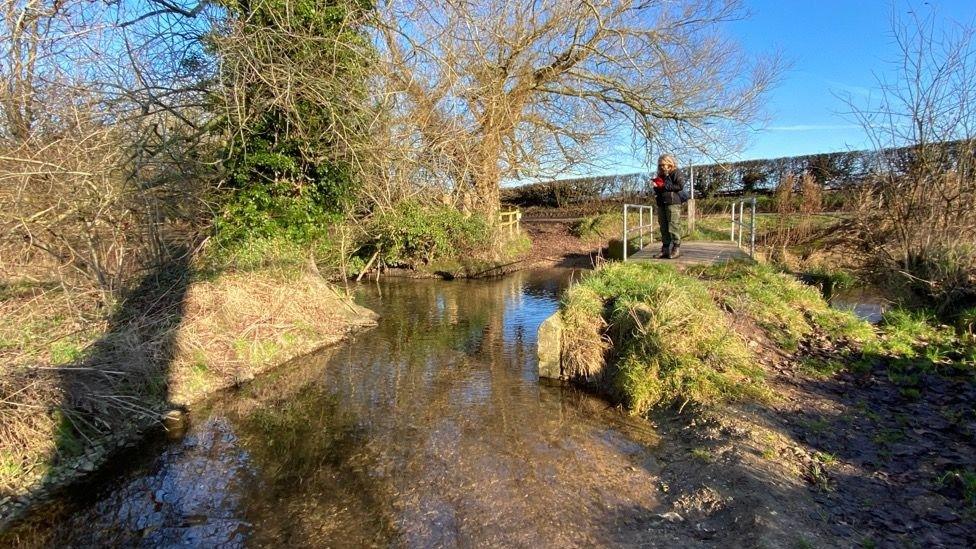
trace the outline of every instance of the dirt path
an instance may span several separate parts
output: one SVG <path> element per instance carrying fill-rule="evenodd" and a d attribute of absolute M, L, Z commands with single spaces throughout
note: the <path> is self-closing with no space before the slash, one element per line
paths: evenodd
<path fill-rule="evenodd" d="M 522 221 L 524 229 L 532 241 L 533 245 L 531 255 L 533 263 L 531 267 L 539 267 L 591 268 L 597 260 L 600 250 L 594 244 L 585 242 L 570 232 L 575 219 L 527 219 Z"/>
<path fill-rule="evenodd" d="M 897 367 L 877 361 L 863 373 L 846 371 L 822 380 L 799 373 L 793 364 L 780 370 L 772 381 L 783 398 L 773 409 L 785 431 L 815 457 L 805 471 L 824 518 L 832 530 L 846 537 L 870 539 L 881 546 L 976 547 L 976 502 L 972 501 L 976 480 L 971 476 L 976 467 L 976 385 L 972 371 L 919 361 Z M 807 354 L 823 354 L 830 351 L 807 349 Z"/>
<path fill-rule="evenodd" d="M 662 475 L 663 504 L 671 507 L 672 529 L 718 545 L 794 547 L 976 547 L 976 510 L 972 472 L 976 469 L 976 384 L 972 372 L 921 365 L 893 374 L 891 366 L 879 362 L 867 371 L 818 378 L 803 371 L 801 359 L 837 353 L 818 346 L 816 341 L 791 357 L 764 357 L 768 381 L 776 396 L 772 403 L 738 405 L 710 411 L 660 411 L 652 417 L 663 440 L 661 459 L 670 461 Z"/>

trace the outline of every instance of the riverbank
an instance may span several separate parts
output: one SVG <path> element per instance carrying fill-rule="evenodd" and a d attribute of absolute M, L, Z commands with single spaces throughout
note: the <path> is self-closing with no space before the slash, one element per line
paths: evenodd
<path fill-rule="evenodd" d="M 180 263 L 150 275 L 110 314 L 94 308 L 78 311 L 93 301 L 72 299 L 55 284 L 11 280 L 3 284 L 0 357 L 7 359 L 0 386 L 3 441 L 0 445 L 0 524 L 22 511 L 29 503 L 93 472 L 116 450 L 132 443 L 145 430 L 158 426 L 163 413 L 187 408 L 213 392 L 248 381 L 261 372 L 320 347 L 336 344 L 354 331 L 376 324 L 376 314 L 353 303 L 338 287 L 331 285 L 289 254 L 271 250 L 264 254 L 250 253 L 229 263 L 245 265 L 244 271 L 223 271 Z M 382 276 L 418 278 L 490 278 L 541 266 L 592 266 L 591 247 L 575 240 L 565 224 L 539 229 L 529 222 L 525 234 L 505 240 L 506 261 L 459 260 L 450 256 L 413 269 L 386 269 Z"/>
<path fill-rule="evenodd" d="M 146 430 L 158 427 L 165 412 L 184 410 L 217 391 L 240 384 L 295 357 L 338 342 L 358 330 L 376 325 L 376 314 L 352 302 L 351 298 L 316 274 L 292 269 L 273 269 L 205 275 L 192 272 L 187 265 L 170 265 L 166 270 L 149 275 L 109 315 L 93 309 L 80 314 L 67 308 L 83 302 L 69 299 L 56 289 L 26 283 L 8 284 L 2 302 L 3 369 L 0 378 L 2 437 L 0 444 L 0 526 L 22 513 L 29 505 L 97 470 L 111 455 L 138 440 Z"/>
<path fill-rule="evenodd" d="M 694 269 L 683 275 L 663 266 L 610 265 L 575 285 L 563 298 L 563 372 L 649 418 L 660 429 L 669 466 L 662 471 L 661 485 L 672 532 L 691 532 L 702 540 L 735 539 L 768 546 L 901 545 L 916 543 L 939 546 L 972 545 L 976 540 L 976 417 L 971 406 L 976 399 L 976 345 L 971 338 L 913 312 L 890 311 L 877 329 L 829 307 L 814 289 L 767 266 L 734 265 Z"/>

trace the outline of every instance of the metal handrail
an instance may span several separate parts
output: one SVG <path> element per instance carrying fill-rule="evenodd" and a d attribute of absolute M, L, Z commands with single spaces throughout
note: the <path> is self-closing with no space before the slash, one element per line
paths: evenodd
<path fill-rule="evenodd" d="M 742 246 L 743 233 L 748 230 L 750 235 L 749 246 L 750 259 L 755 257 L 755 231 L 756 209 L 756 197 L 741 199 L 732 203 L 732 219 L 730 240 L 735 243 L 741 248 Z M 750 210 L 751 214 L 748 223 L 743 222 L 745 206 L 747 202 L 751 204 Z M 739 214 L 737 219 L 736 214 L 737 205 Z M 738 242 L 736 237 L 738 234 Z"/>
<path fill-rule="evenodd" d="M 647 232 L 649 236 L 649 243 L 653 243 L 653 225 L 654 207 L 652 206 L 625 203 L 623 210 L 623 224 L 622 261 L 626 262 L 629 242 L 629 236 L 632 231 L 636 230 L 639 237 L 639 246 L 642 250 L 644 246 L 644 240 L 645 228 L 650 229 Z M 638 227 L 628 227 L 628 209 L 636 209 L 638 213 Z M 649 213 L 648 218 L 649 224 L 644 225 L 644 212 L 646 209 Z"/>

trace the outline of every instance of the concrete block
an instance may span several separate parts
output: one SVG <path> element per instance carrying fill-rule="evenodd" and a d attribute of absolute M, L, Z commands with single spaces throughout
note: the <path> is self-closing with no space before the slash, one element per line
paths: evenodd
<path fill-rule="evenodd" d="M 561 345 L 563 326 L 560 313 L 557 312 L 542 322 L 539 328 L 537 340 L 538 344 L 537 353 L 539 361 L 538 365 L 540 377 L 559 379 L 561 375 Z"/>

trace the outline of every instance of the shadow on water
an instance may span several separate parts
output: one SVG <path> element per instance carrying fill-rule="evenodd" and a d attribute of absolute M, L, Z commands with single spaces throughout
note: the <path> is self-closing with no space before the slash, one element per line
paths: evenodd
<path fill-rule="evenodd" d="M 65 506 L 63 513 L 47 522 L 44 536 L 61 544 L 165 545 L 175 543 L 241 545 L 454 545 L 474 542 L 492 544 L 574 545 L 606 542 L 599 523 L 607 508 L 629 504 L 652 513 L 657 507 L 649 465 L 658 439 L 646 422 L 623 416 L 604 402 L 564 387 L 538 383 L 534 341 L 539 323 L 556 309 L 559 294 L 571 274 L 565 270 L 536 273 L 523 272 L 493 281 L 392 281 L 362 286 L 361 302 L 383 314 L 380 326 L 343 345 L 301 358 L 193 412 L 193 423 L 185 438 L 147 449 L 140 464 L 121 470 Z"/>

